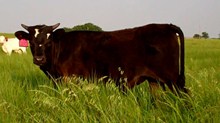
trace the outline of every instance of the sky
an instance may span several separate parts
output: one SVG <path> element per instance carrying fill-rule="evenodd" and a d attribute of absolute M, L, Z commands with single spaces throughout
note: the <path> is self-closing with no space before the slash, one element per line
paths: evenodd
<path fill-rule="evenodd" d="M 207 32 L 211 38 L 218 38 L 220 33 L 220 0 L 33 0 L 0 0 L 0 32 L 10 33 L 14 33 L 15 31 L 22 30 L 21 24 L 25 24 L 31 26 L 41 24 L 52 25 L 57 23 L 61 23 L 60 27 L 71 27 L 87 23 L 92 23 L 100 27 L 105 31 L 112 31 L 121 29 L 130 28 L 146 25 L 152 23 L 171 23 L 176 25 L 180 27 L 183 31 L 186 37 L 191 37 L 195 34 L 200 34 L 203 32 Z"/>

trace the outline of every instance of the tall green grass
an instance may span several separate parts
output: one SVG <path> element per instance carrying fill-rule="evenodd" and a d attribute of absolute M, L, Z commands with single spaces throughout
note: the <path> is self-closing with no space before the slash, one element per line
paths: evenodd
<path fill-rule="evenodd" d="M 166 122 L 177 123 L 193 122 L 204 123 L 213 122 L 218 123 L 220 120 L 220 75 L 218 74 L 220 71 L 219 67 L 220 59 L 217 55 L 220 55 L 220 40 L 199 40 L 189 39 L 185 41 L 186 45 L 186 86 L 191 90 L 191 95 L 183 98 L 178 97 L 169 92 L 161 91 L 160 97 L 154 100 L 152 100 L 148 87 L 147 81 L 131 90 L 126 94 L 121 93 L 112 81 L 104 86 L 101 79 L 94 83 L 88 82 L 91 80 L 84 80 L 80 78 L 71 78 L 64 84 L 58 85 L 58 89 L 54 89 L 51 81 L 42 73 L 38 67 L 33 64 L 31 55 L 29 49 L 27 54 L 12 54 L 12 56 L 8 56 L 1 52 L 0 53 L 0 122 L 35 122 L 39 123 L 46 122 L 101 122 L 105 123 L 122 122 L 139 122 L 162 123 Z"/>

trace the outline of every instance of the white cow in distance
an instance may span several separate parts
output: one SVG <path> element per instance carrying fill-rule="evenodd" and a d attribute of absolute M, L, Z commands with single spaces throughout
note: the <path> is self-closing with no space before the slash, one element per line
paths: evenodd
<path fill-rule="evenodd" d="M 27 53 L 26 51 L 26 47 L 20 47 L 19 44 L 19 40 L 16 38 L 10 38 L 6 39 L 4 36 L 0 36 L 0 44 L 2 44 L 2 49 L 6 54 L 11 55 L 12 51 L 13 51 L 20 54 L 23 53 Z"/>

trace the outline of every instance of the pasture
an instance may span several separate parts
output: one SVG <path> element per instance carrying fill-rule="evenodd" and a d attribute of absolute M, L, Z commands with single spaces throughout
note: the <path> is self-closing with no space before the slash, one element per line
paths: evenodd
<path fill-rule="evenodd" d="M 71 122 L 75 123 L 80 122 L 90 122 L 113 123 L 117 122 L 128 123 L 132 122 L 167 123 L 184 123 L 188 122 L 199 123 L 205 123 L 212 122 L 216 123 L 220 121 L 220 69 L 220 40 L 204 39 L 197 40 L 195 39 L 186 39 L 185 44 L 185 61 L 186 87 L 190 89 L 191 93 L 190 96 L 186 95 L 182 98 L 177 97 L 167 90 L 167 92 L 161 91 L 160 96 L 156 100 L 152 100 L 148 88 L 148 83 L 146 82 L 129 91 L 126 95 L 120 92 L 117 87 L 114 86 L 113 81 L 106 85 L 101 84 L 102 79 L 96 80 L 84 80 L 81 78 L 69 78 L 69 82 L 58 86 L 58 89 L 54 89 L 52 83 L 40 70 L 37 66 L 33 64 L 32 57 L 29 49 L 27 54 L 20 55 L 18 54 L 13 54 L 10 56 L 5 55 L 1 50 L 0 53 L 0 122 L 8 123 L 15 122 L 34 122 L 38 123 L 47 122 Z M 96 81 L 93 83 L 88 81 Z"/>

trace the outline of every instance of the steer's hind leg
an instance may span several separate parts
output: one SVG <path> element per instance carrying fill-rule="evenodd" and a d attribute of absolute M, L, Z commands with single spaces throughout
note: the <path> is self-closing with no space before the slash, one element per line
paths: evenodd
<path fill-rule="evenodd" d="M 181 97 L 185 94 L 183 93 L 188 94 L 189 94 L 189 90 L 187 89 L 183 86 L 179 86 L 179 84 L 177 83 L 173 83 L 172 81 L 168 81 L 167 83 L 166 81 L 166 84 L 171 91 L 176 95 Z"/>
<path fill-rule="evenodd" d="M 185 76 L 183 75 L 179 75 L 176 85 L 179 90 L 184 92 L 184 93 L 188 94 L 191 92 L 186 88 L 185 87 Z"/>

